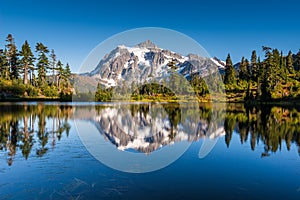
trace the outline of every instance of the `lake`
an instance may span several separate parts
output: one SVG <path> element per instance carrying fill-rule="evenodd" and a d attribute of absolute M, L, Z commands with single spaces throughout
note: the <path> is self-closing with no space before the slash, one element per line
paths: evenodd
<path fill-rule="evenodd" d="M 148 103 L 71 103 L 22 102 L 18 103 L 0 103 L 0 199 L 197 199 L 300 199 L 300 106 L 272 106 L 268 105 L 247 107 L 242 104 L 220 104 Z"/>

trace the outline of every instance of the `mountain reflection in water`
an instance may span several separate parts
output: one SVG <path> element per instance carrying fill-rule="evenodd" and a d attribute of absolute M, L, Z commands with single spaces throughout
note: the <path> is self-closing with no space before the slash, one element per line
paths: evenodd
<path fill-rule="evenodd" d="M 22 154 L 25 159 L 36 156 L 40 157 L 48 153 L 48 149 L 54 149 L 56 144 L 65 134 L 67 138 L 71 127 L 70 120 L 78 119 L 91 121 L 103 136 L 107 140 L 113 145 L 120 150 L 133 150 L 144 153 L 150 153 L 165 146 L 181 141 L 186 140 L 191 142 L 196 141 L 202 138 L 208 138 L 212 139 L 224 136 L 224 141 L 229 149 L 232 136 L 232 134 L 239 134 L 241 144 L 249 142 L 252 150 L 259 144 L 264 144 L 264 151 L 260 153 L 262 157 L 269 156 L 273 152 L 280 151 L 284 142 L 289 151 L 292 145 L 296 145 L 300 155 L 300 109 L 295 107 L 274 107 L 270 106 L 254 107 L 246 107 L 241 104 L 228 104 L 225 109 L 212 108 L 212 104 L 201 104 L 198 108 L 180 105 L 175 103 L 169 104 L 118 104 L 96 105 L 86 105 L 62 103 L 35 103 L 31 104 L 27 103 L 18 103 L 16 104 L 0 104 L 0 150 L 6 157 L 8 165 L 12 165 L 16 154 Z"/>

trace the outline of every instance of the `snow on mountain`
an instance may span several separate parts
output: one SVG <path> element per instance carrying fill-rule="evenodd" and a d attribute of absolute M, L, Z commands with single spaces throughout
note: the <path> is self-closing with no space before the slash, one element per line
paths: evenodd
<path fill-rule="evenodd" d="M 222 61 L 219 59 L 215 57 L 213 57 L 212 59 L 211 57 L 211 61 L 212 61 L 220 68 L 224 69 L 225 68 L 225 64 L 227 64 L 223 61 Z"/>
<path fill-rule="evenodd" d="M 114 86 L 125 81 L 129 84 L 134 81 L 138 82 L 142 82 L 150 80 L 154 78 L 159 80 L 170 75 L 170 68 L 168 65 L 171 61 L 176 63 L 177 68 L 177 72 L 187 78 L 188 78 L 195 74 L 202 76 L 206 76 L 210 73 L 219 69 L 224 69 L 224 62 L 216 58 L 207 58 L 192 54 L 184 56 L 166 49 L 159 48 L 159 47 L 149 40 L 148 40 L 131 47 L 120 45 L 103 57 L 94 70 L 89 73 L 86 73 L 85 75 L 96 78 L 101 84 L 107 87 Z"/>

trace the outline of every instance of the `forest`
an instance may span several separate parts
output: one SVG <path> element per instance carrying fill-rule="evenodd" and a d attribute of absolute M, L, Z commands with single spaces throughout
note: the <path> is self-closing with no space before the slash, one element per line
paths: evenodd
<path fill-rule="evenodd" d="M 0 99 L 3 100 L 8 99 L 8 100 L 24 98 L 27 99 L 33 98 L 58 99 L 63 99 L 70 100 L 73 89 L 72 74 L 68 63 L 64 66 L 62 62 L 57 57 L 54 49 L 49 50 L 49 48 L 40 42 L 37 43 L 33 51 L 27 40 L 24 43 L 20 49 L 18 49 L 15 43 L 15 39 L 12 34 L 8 34 L 5 46 L 2 50 L 0 47 Z"/>

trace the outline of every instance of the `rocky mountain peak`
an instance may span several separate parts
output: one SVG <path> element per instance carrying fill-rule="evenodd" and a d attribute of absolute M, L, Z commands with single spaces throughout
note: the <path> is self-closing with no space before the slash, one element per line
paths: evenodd
<path fill-rule="evenodd" d="M 121 45 L 118 46 L 102 58 L 95 69 L 89 73 L 84 74 L 96 78 L 98 82 L 106 87 L 117 86 L 125 81 L 129 84 L 137 80 L 141 82 L 150 81 L 155 77 L 156 81 L 159 81 L 168 78 L 170 74 L 168 63 L 172 61 L 175 61 L 178 67 L 176 70 L 179 74 L 187 78 L 187 79 L 197 74 L 203 76 L 207 76 L 211 71 L 223 69 L 222 61 L 215 58 L 207 58 L 195 54 L 191 54 L 184 56 L 178 53 L 166 49 L 162 49 L 157 46 L 150 40 L 147 40 L 132 47 Z"/>
<path fill-rule="evenodd" d="M 135 46 L 135 47 L 142 48 L 160 48 L 154 44 L 151 40 L 147 40 L 145 41 L 140 43 Z"/>

